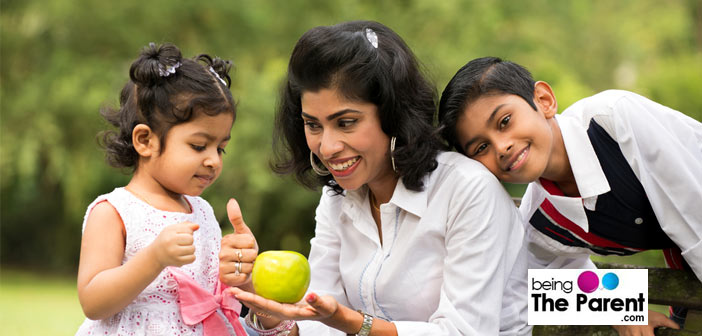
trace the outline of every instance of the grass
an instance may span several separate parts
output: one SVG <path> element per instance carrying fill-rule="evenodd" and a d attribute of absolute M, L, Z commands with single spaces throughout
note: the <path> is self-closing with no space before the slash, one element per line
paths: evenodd
<path fill-rule="evenodd" d="M 54 336 L 69 335 L 74 335 L 84 318 L 77 296 L 75 277 L 51 275 L 44 275 L 24 271 L 1 269 L 0 274 L 0 324 L 4 335 L 50 335 Z M 622 257 L 605 257 L 593 256 L 592 260 L 614 263 L 639 265 L 653 267 L 665 267 L 661 251 L 646 251 L 632 256 Z M 649 305 L 649 309 L 658 311 L 667 315 L 667 306 Z"/>
<path fill-rule="evenodd" d="M 74 277 L 52 275 L 48 276 L 22 271 L 2 269 L 0 273 L 0 323 L 3 335 L 53 335 L 57 336 L 66 335 L 74 335 L 85 317 L 78 301 L 75 281 Z"/>

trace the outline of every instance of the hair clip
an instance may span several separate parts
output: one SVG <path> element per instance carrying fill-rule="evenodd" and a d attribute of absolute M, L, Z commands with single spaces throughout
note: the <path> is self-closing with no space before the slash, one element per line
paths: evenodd
<path fill-rule="evenodd" d="M 376 33 L 370 28 L 365 28 L 365 33 L 366 39 L 370 42 L 373 47 L 377 49 L 378 47 L 378 37 Z"/>
<path fill-rule="evenodd" d="M 220 76 L 214 69 L 214 68 L 210 66 L 209 69 L 209 70 L 223 85 L 227 86 L 226 82 Z"/>
<path fill-rule="evenodd" d="M 158 67 L 159 69 L 159 75 L 162 77 L 167 77 L 175 73 L 176 69 L 181 66 L 180 62 L 175 63 L 177 64 L 164 66 L 163 64 L 159 63 Z"/>

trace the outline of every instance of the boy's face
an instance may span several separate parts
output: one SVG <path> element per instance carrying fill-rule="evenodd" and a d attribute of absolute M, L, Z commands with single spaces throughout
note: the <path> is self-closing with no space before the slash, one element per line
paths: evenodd
<path fill-rule="evenodd" d="M 551 110 L 543 111 L 539 101 L 535 102 L 540 111 L 536 111 L 520 96 L 508 94 L 484 95 L 469 105 L 458 119 L 456 128 L 458 141 L 465 155 L 480 162 L 485 166 L 501 181 L 512 183 L 528 183 L 536 180 L 543 175 L 548 166 L 554 146 L 554 137 L 549 120 L 556 112 Z"/>

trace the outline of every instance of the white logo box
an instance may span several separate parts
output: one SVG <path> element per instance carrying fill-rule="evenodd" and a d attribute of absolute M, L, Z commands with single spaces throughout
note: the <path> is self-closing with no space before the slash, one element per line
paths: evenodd
<path fill-rule="evenodd" d="M 648 270 L 644 269 L 528 269 L 528 325 L 648 325 Z M 583 275 L 584 271 L 591 273 Z"/>

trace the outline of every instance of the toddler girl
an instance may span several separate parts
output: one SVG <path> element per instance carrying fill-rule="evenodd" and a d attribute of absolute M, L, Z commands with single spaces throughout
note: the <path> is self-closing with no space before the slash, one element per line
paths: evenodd
<path fill-rule="evenodd" d="M 120 94 L 120 109 L 106 109 L 102 115 L 119 130 L 105 132 L 102 139 L 111 166 L 133 169 L 133 176 L 127 185 L 99 197 L 89 206 L 84 220 L 78 279 L 78 295 L 86 318 L 76 335 L 246 335 L 238 318 L 241 306 L 235 298 L 220 295 L 225 288 L 218 280 L 218 256 L 220 248 L 221 231 L 210 204 L 198 196 L 217 179 L 222 169 L 222 158 L 235 117 L 235 104 L 228 88 L 230 62 L 204 55 L 185 60 L 176 46 L 169 44 L 157 45 L 150 43 L 130 67 L 130 78 Z M 234 201 L 227 209 L 238 208 Z"/>

